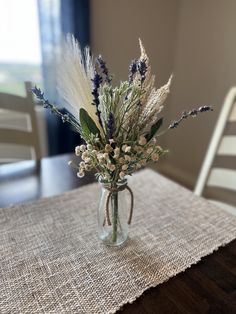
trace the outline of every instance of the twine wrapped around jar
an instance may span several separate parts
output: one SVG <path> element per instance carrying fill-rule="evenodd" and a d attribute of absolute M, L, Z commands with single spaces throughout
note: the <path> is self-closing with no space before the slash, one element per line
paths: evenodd
<path fill-rule="evenodd" d="M 131 223 L 133 212 L 134 198 L 133 193 L 130 187 L 126 184 L 119 187 L 106 187 L 106 188 L 109 192 L 109 194 L 107 196 L 105 210 L 105 217 L 103 225 L 104 227 L 106 223 L 106 221 L 108 226 L 111 226 L 111 223 L 109 211 L 110 211 L 109 206 L 110 199 L 112 194 L 117 193 L 126 189 L 129 191 L 131 198 L 130 211 L 128 221 L 127 223 L 130 225 Z"/>

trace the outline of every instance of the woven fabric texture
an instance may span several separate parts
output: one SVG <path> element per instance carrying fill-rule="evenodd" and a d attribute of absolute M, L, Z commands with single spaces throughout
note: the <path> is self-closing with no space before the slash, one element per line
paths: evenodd
<path fill-rule="evenodd" d="M 236 218 L 218 208 L 151 170 L 143 170 L 132 177 L 130 183 L 135 195 L 135 205 L 129 240 L 124 247 L 107 247 L 98 241 L 96 212 L 99 198 L 99 188 L 97 184 L 86 186 L 59 196 L 40 200 L 36 202 L 2 209 L 0 211 L 0 313 L 7 313 L 103 313 L 115 313 L 124 303 L 132 302 L 146 290 L 166 281 L 197 262 L 203 257 L 211 253 L 220 246 L 228 243 L 236 237 Z"/>

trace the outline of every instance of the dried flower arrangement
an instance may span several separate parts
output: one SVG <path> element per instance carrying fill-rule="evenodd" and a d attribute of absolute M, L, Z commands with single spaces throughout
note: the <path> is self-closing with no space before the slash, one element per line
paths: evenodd
<path fill-rule="evenodd" d="M 58 90 L 65 103 L 69 113 L 64 114 L 54 105 L 49 102 L 39 88 L 35 87 L 32 91 L 44 106 L 62 118 L 62 122 L 69 122 L 75 130 L 79 132 L 85 143 L 75 148 L 75 154 L 82 159 L 78 165 L 70 163 L 77 171 L 78 177 L 83 177 L 88 170 L 96 169 L 98 177 L 103 186 L 103 190 L 99 208 L 99 236 L 107 245 L 119 245 L 127 239 L 129 225 L 131 221 L 133 209 L 133 193 L 127 185 L 126 176 L 131 175 L 137 170 L 151 161 L 155 162 L 168 151 L 158 146 L 157 137 L 169 129 L 176 128 L 185 118 L 194 117 L 199 113 L 213 110 L 208 106 L 203 106 L 183 113 L 179 119 L 171 123 L 168 129 L 160 133 L 159 130 L 163 122 L 163 118 L 159 116 L 163 108 L 163 104 L 169 92 L 172 76 L 165 85 L 156 90 L 154 86 L 155 78 L 152 74 L 149 59 L 140 40 L 141 55 L 139 59 L 133 60 L 130 66 L 128 80 L 120 83 L 117 87 L 112 87 L 112 77 L 109 73 L 105 62 L 100 55 L 95 61 L 91 56 L 87 48 L 83 54 L 78 43 L 73 36 L 68 35 L 64 43 L 58 71 Z M 122 218 L 123 205 L 119 205 L 122 201 L 121 193 L 125 190 L 130 191 L 131 201 L 130 212 L 128 220 Z"/>
<path fill-rule="evenodd" d="M 112 77 L 109 73 L 105 62 L 100 55 L 94 62 L 87 48 L 83 54 L 78 43 L 73 36 L 68 35 L 64 45 L 58 73 L 58 90 L 65 101 L 70 114 L 62 114 L 60 110 L 49 102 L 39 88 L 35 87 L 32 91 L 45 107 L 61 117 L 63 122 L 68 122 L 79 132 L 86 143 L 75 148 L 75 154 L 83 159 L 78 166 L 73 164 L 77 169 L 77 177 L 83 177 L 85 172 L 95 168 L 99 176 L 110 182 L 115 182 L 134 172 L 151 161 L 156 161 L 168 151 L 163 149 L 157 144 L 158 131 L 162 124 L 163 120 L 159 115 L 163 108 L 163 104 L 169 92 L 172 75 L 166 84 L 158 89 L 154 87 L 155 76 L 152 75 L 148 57 L 140 39 L 141 55 L 139 59 L 133 60 L 130 66 L 128 80 L 120 83 L 118 87 L 112 87 Z M 181 118 L 171 123 L 169 129 L 176 128 L 182 120 L 190 116 L 195 117 L 198 113 L 213 110 L 208 106 L 204 106 L 182 114 Z"/>

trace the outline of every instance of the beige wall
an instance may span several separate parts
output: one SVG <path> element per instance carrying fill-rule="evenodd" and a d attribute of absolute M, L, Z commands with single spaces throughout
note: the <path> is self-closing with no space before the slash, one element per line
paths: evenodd
<path fill-rule="evenodd" d="M 188 109 L 197 105 L 208 104 L 215 104 L 214 113 L 206 114 L 194 120 L 186 121 L 180 128 L 168 133 L 167 142 L 171 152 L 166 160 L 166 171 L 168 175 L 180 181 L 189 187 L 193 187 L 197 178 L 198 174 L 224 98 L 230 86 L 236 85 L 236 20 L 235 16 L 236 8 L 236 0 L 182 0 L 180 6 L 178 22 L 178 28 L 174 61 L 174 67 L 175 79 L 173 83 L 170 104 L 170 117 L 173 119 L 179 115 L 184 109 Z"/>
<path fill-rule="evenodd" d="M 128 67 L 132 59 L 139 56 L 138 38 L 141 38 L 149 55 L 154 72 L 157 76 L 157 84 L 164 83 L 172 72 L 175 41 L 175 34 L 177 22 L 178 0 L 149 0 L 145 1 L 141 0 L 91 0 L 91 39 L 92 49 L 95 54 L 101 53 L 107 61 L 108 65 L 112 72 L 116 74 L 116 80 L 127 79 Z"/>
<path fill-rule="evenodd" d="M 157 85 L 163 84 L 167 79 L 170 73 L 174 72 L 175 76 L 173 82 L 171 95 L 167 103 L 166 120 L 170 121 L 176 118 L 185 109 L 189 109 L 197 105 L 214 104 L 215 108 L 213 113 L 203 115 L 197 119 L 185 122 L 181 127 L 168 133 L 164 138 L 164 143 L 171 151 L 164 161 L 159 164 L 159 168 L 169 176 L 190 187 L 194 186 L 208 144 L 224 97 L 229 87 L 236 84 L 236 17 L 236 0 L 157 0 L 91 0 L 91 34 L 92 48 L 95 53 L 102 53 L 112 72 L 116 74 L 117 80 L 126 78 L 130 61 L 139 54 L 137 42 L 138 37 L 141 37 L 151 60 L 153 71 L 157 77 Z"/>

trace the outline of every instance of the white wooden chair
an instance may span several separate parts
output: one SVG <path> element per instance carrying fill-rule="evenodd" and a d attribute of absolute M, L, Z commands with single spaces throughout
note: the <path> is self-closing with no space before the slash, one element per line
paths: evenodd
<path fill-rule="evenodd" d="M 0 141 L 2 153 L 0 159 L 0 163 L 3 163 L 17 161 L 24 159 L 32 159 L 39 160 L 41 157 L 40 144 L 38 128 L 35 107 L 31 90 L 31 82 L 25 82 L 26 97 L 18 96 L 4 93 L 0 93 Z M 21 151 L 28 148 L 31 155 L 29 158 L 24 158 L 25 154 Z M 23 128 L 23 118 L 26 125 Z M 18 152 L 19 156 L 15 156 Z"/>
<path fill-rule="evenodd" d="M 196 184 L 194 192 L 198 197 L 202 195 L 226 210 L 236 215 L 236 87 L 232 87 L 226 97 L 213 134 L 211 141 Z"/>

